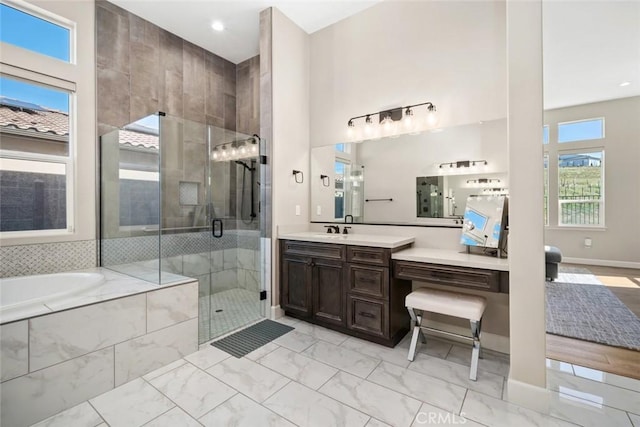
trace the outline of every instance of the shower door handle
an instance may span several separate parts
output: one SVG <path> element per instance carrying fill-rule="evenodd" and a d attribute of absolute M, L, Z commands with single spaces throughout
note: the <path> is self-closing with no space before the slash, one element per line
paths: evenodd
<path fill-rule="evenodd" d="M 212 233 L 213 237 L 218 238 L 222 237 L 223 235 L 223 223 L 221 219 L 215 219 L 213 220 L 212 221 Z M 219 231 L 220 232 L 216 233 L 216 224 L 220 225 L 219 226 Z"/>

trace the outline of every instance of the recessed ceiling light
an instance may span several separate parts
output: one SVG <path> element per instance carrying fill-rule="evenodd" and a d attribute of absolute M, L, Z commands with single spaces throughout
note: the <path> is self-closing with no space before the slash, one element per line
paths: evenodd
<path fill-rule="evenodd" d="M 211 26 L 213 30 L 218 31 L 220 32 L 224 30 L 224 28 L 225 28 L 223 23 L 219 21 L 214 21 Z"/>
<path fill-rule="evenodd" d="M 632 83 L 629 81 L 625 81 L 619 84 L 621 85 L 618 86 L 623 87 L 628 86 Z"/>

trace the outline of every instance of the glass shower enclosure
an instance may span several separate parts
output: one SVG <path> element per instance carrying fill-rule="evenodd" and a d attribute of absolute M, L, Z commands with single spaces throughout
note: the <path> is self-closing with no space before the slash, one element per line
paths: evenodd
<path fill-rule="evenodd" d="M 199 342 L 205 342 L 265 317 L 264 282 L 261 272 L 266 262 L 260 243 L 260 137 L 157 113 L 102 136 L 100 151 L 100 259 L 103 267 L 161 285 L 168 285 L 189 277 L 199 281 Z"/>

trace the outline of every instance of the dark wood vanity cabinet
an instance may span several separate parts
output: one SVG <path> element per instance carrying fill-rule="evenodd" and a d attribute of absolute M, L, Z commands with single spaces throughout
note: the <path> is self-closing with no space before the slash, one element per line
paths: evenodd
<path fill-rule="evenodd" d="M 409 317 L 404 305 L 404 299 L 411 290 L 411 282 L 403 279 L 393 279 L 391 273 L 391 249 L 283 240 L 280 245 L 281 260 L 281 306 L 287 314 L 314 323 L 365 339 L 393 347 L 409 330 Z"/>

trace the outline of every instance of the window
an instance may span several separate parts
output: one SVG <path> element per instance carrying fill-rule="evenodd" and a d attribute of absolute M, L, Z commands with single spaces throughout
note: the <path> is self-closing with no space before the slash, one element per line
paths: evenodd
<path fill-rule="evenodd" d="M 549 126 L 547 125 L 546 124 L 543 128 L 543 143 L 544 145 L 549 144 Z"/>
<path fill-rule="evenodd" d="M 71 51 L 71 30 L 62 26 L 4 4 L 0 4 L 0 41 L 10 44 L 41 54 L 65 61 L 70 63 Z"/>
<path fill-rule="evenodd" d="M 543 163 L 544 167 L 543 171 L 544 187 L 544 200 L 543 204 L 544 214 L 544 225 L 547 226 L 549 225 L 549 154 L 545 152 L 543 159 Z"/>
<path fill-rule="evenodd" d="M 6 66 L 0 76 L 0 229 L 1 237 L 41 236 L 43 230 L 59 233 L 73 232 L 75 209 L 74 201 L 75 137 L 74 132 L 76 96 L 75 65 L 70 63 L 72 58 L 73 24 L 62 18 L 58 18 L 41 9 L 22 9 L 33 7 L 26 3 L 14 3 L 9 1 L 10 6 L 4 3 L 0 4 L 0 41 L 39 54 L 35 56 L 16 54 L 7 55 Z M 67 62 L 63 68 L 52 67 L 61 60 Z M 50 68 L 58 69 L 56 76 L 48 74 Z"/>
<path fill-rule="evenodd" d="M 345 214 L 345 178 L 347 170 L 348 164 L 342 161 L 336 160 L 335 163 L 335 176 L 334 180 L 335 184 L 335 198 L 334 196 L 335 203 L 334 214 L 334 218 L 339 219 L 344 218 Z"/>
<path fill-rule="evenodd" d="M 558 126 L 558 142 L 562 143 L 587 140 L 600 139 L 604 138 L 604 118 L 599 118 L 597 119 L 590 119 L 571 122 L 559 123 Z"/>
<path fill-rule="evenodd" d="M 572 226 L 604 226 L 604 151 L 575 152 L 558 154 L 558 181 L 559 225 Z"/>

